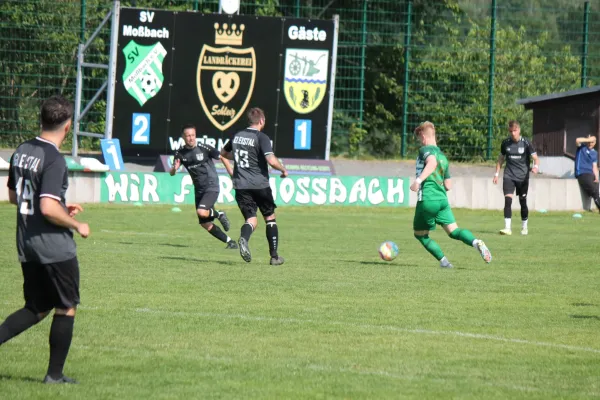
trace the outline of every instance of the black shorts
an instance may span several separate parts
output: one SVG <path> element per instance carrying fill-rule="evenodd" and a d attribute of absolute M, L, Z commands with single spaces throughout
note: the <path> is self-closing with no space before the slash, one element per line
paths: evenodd
<path fill-rule="evenodd" d="M 584 192 L 586 194 L 594 199 L 597 199 L 599 194 L 599 186 L 598 182 L 594 182 L 595 178 L 594 174 L 588 173 L 578 175 L 577 179 L 580 187 Z"/>
<path fill-rule="evenodd" d="M 195 201 L 196 209 L 202 209 L 209 210 L 214 207 L 217 201 L 220 192 L 214 191 L 208 192 L 195 192 Z"/>
<path fill-rule="evenodd" d="M 74 308 L 80 303 L 79 284 L 80 278 L 78 261 L 76 257 L 69 260 L 56 263 L 46 264 L 42 264 L 35 262 L 30 262 L 22 263 L 22 268 L 24 279 L 24 283 L 23 287 L 25 302 L 25 307 L 36 313 L 41 313 L 49 311 L 55 308 L 64 309 Z"/>
<path fill-rule="evenodd" d="M 236 189 L 235 198 L 239 208 L 243 216 L 246 220 L 252 217 L 256 217 L 257 208 L 260 209 L 261 214 L 266 218 L 274 214 L 276 207 L 273 197 L 271 187 L 260 189 Z"/>
<path fill-rule="evenodd" d="M 516 195 L 520 197 L 526 197 L 528 193 L 529 181 L 529 177 L 522 181 L 513 180 L 506 178 L 503 181 L 503 192 L 505 196 L 511 194 L 512 194 L 516 191 Z"/>

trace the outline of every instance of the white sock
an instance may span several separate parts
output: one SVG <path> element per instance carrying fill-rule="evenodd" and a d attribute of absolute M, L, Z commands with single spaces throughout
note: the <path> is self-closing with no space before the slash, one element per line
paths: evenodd
<path fill-rule="evenodd" d="M 505 229 L 510 230 L 511 230 L 511 218 L 505 218 Z"/>
<path fill-rule="evenodd" d="M 472 242 L 472 246 L 477 249 L 477 245 L 479 241 L 480 240 L 476 239 Z"/>
<path fill-rule="evenodd" d="M 233 241 L 232 240 L 228 235 L 227 237 L 227 242 Z"/>
<path fill-rule="evenodd" d="M 448 259 L 447 259 L 445 255 L 440 261 L 440 265 L 445 266 L 449 265 L 450 263 Z"/>
<path fill-rule="evenodd" d="M 522 220 L 522 229 L 527 229 L 528 220 Z"/>

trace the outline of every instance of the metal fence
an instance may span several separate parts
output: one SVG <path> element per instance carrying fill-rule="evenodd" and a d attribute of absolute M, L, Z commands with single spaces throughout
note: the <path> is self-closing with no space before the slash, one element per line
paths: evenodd
<path fill-rule="evenodd" d="M 495 155 L 509 119 L 520 120 L 524 135 L 530 135 L 532 116 L 514 102 L 521 98 L 600 84 L 600 1 L 546 0 L 543 7 L 532 7 L 528 1 L 482 0 L 242 0 L 241 15 L 275 15 L 327 19 L 339 14 L 340 24 L 332 146 L 332 155 L 371 156 L 376 158 L 413 157 L 417 145 L 411 133 L 418 123 L 428 119 L 436 124 L 440 143 L 451 158 L 461 160 L 489 159 Z M 77 44 L 86 40 L 100 23 L 112 4 L 109 0 L 5 0 L 0 3 L 0 147 L 12 147 L 38 132 L 37 112 L 41 100 L 57 92 L 74 97 Z M 121 5 L 174 10 L 219 11 L 218 0 L 124 0 Z M 90 100 L 106 78 L 106 69 L 85 69 L 83 102 Z M 89 63 L 107 63 L 109 33 L 105 28 L 85 56 Z M 104 132 L 104 105 L 101 100 L 91 109 L 80 129 L 91 132 Z M 82 138 L 80 145 L 88 148 L 97 147 L 97 139 Z"/>

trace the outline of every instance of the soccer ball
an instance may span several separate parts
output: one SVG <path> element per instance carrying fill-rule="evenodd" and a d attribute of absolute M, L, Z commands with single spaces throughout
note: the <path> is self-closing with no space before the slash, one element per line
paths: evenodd
<path fill-rule="evenodd" d="M 392 261 L 398 256 L 399 252 L 398 246 L 393 242 L 389 241 L 385 241 L 387 242 L 382 243 L 379 248 L 379 254 L 381 258 L 382 259 L 386 261 Z"/>
<path fill-rule="evenodd" d="M 152 75 L 147 73 L 142 76 L 141 81 L 141 85 L 144 92 L 149 95 L 154 95 L 158 86 L 155 77 Z"/>

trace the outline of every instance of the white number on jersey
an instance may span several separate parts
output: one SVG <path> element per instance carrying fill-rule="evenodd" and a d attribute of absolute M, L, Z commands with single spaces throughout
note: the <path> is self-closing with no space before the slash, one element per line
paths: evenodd
<path fill-rule="evenodd" d="M 17 183 L 16 188 L 18 206 L 21 214 L 28 215 L 34 215 L 33 200 L 33 190 L 31 182 L 29 179 L 23 179 L 23 177 L 20 177 Z"/>
<path fill-rule="evenodd" d="M 242 150 L 236 149 L 234 155 L 236 164 L 241 168 L 249 168 L 250 164 L 249 166 L 248 151 L 246 150 Z"/>

